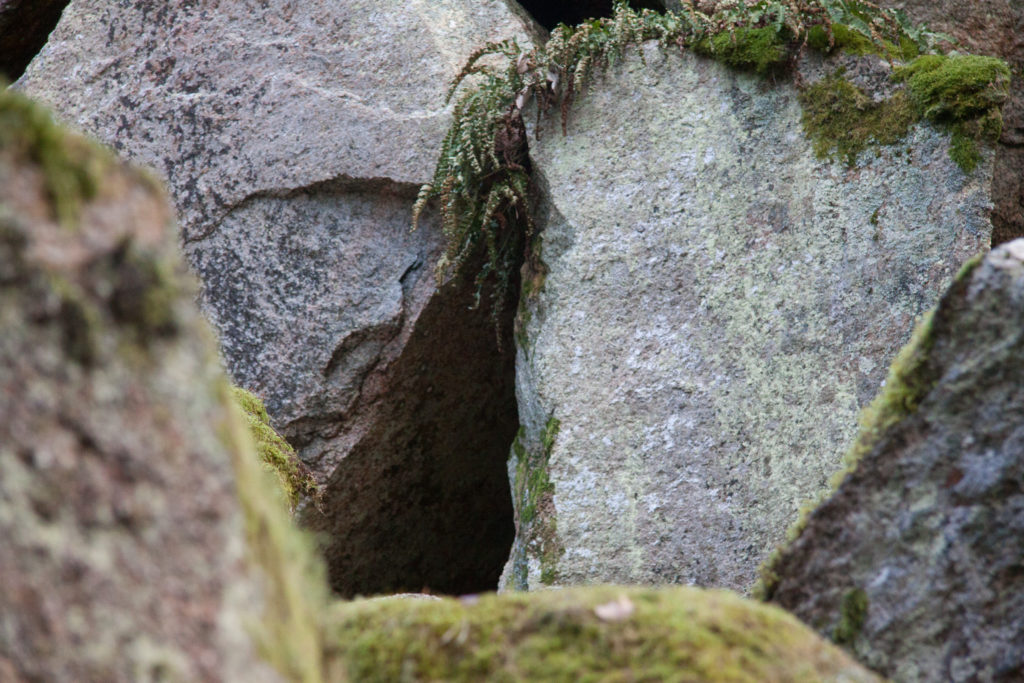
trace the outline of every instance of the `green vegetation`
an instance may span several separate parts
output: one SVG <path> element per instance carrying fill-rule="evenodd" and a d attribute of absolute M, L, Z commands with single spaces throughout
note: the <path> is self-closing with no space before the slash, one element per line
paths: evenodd
<path fill-rule="evenodd" d="M 334 668 L 330 679 L 346 674 L 353 681 L 667 681 L 766 682 L 828 680 L 868 681 L 876 679 L 785 611 L 749 601 L 729 592 L 682 587 L 655 589 L 606 586 L 484 596 L 464 600 L 419 601 L 393 598 L 335 605 L 328 620 L 328 654 Z"/>
<path fill-rule="evenodd" d="M 553 499 L 554 485 L 550 480 L 548 466 L 551 453 L 560 428 L 560 422 L 552 416 L 548 420 L 540 437 L 539 451 L 531 452 L 524 444 L 525 428 L 520 428 L 512 447 L 516 460 L 516 471 L 513 485 L 517 524 L 521 528 L 530 528 L 529 532 L 523 535 L 528 539 L 528 549 L 541 559 L 541 584 L 552 585 L 557 579 L 555 565 L 561 550 L 557 540 Z M 524 587 L 527 581 L 525 576 L 517 576 L 514 582 L 517 587 Z"/>
<path fill-rule="evenodd" d="M 290 509 L 294 510 L 301 497 L 309 496 L 318 504 L 320 496 L 320 489 L 308 468 L 299 460 L 293 448 L 272 427 L 262 400 L 253 394 L 239 387 L 233 387 L 233 395 L 235 400 L 245 413 L 250 432 L 256 445 L 258 457 L 265 470 L 275 475 Z"/>
<path fill-rule="evenodd" d="M 856 637 L 860 633 L 867 615 L 869 601 L 867 595 L 863 589 L 855 588 L 846 592 L 842 599 L 841 606 L 840 619 L 833 632 L 832 639 L 838 644 L 851 644 Z"/>
<path fill-rule="evenodd" d="M 758 2 L 725 3 L 711 15 L 699 12 L 693 2 L 684 1 L 682 11 L 661 13 L 631 9 L 622 0 L 617 0 L 612 17 L 588 20 L 575 27 L 557 26 L 546 45 L 523 50 L 513 39 L 485 45 L 474 53 L 452 83 L 447 99 L 455 101 L 453 122 L 444 141 L 434 176 L 421 190 L 413 212 L 413 228 L 429 201 L 438 201 L 447 249 L 437 265 L 438 280 L 466 273 L 471 264 L 483 263 L 475 275 L 478 303 L 488 282 L 491 288 L 492 316 L 496 325 L 513 292 L 516 270 L 533 235 L 527 138 L 522 112 L 531 100 L 537 103 L 539 135 L 541 121 L 556 109 L 565 133 L 571 105 L 583 96 L 596 74 L 623 58 L 627 49 L 656 39 L 664 49 L 694 50 L 736 67 L 762 73 L 780 70 L 793 63 L 808 45 L 824 50 L 847 49 L 896 56 L 929 51 L 942 36 L 911 26 L 903 13 L 882 9 L 867 0 L 762 0 Z"/>
<path fill-rule="evenodd" d="M 950 130 L 952 136 L 950 155 L 965 172 L 973 171 L 980 159 L 978 144 L 982 141 L 992 143 L 997 141 L 1002 131 L 1001 105 L 1008 99 L 1011 76 L 1008 64 L 996 58 L 970 55 L 924 55 L 894 71 L 894 79 L 906 82 L 908 91 L 919 115 Z"/>
<path fill-rule="evenodd" d="M 912 124 L 925 119 L 948 129 L 951 134 L 950 156 L 964 172 L 972 172 L 980 160 L 979 142 L 994 143 L 1000 136 L 1002 124 L 1000 106 L 1008 99 L 1010 76 L 1008 65 L 991 57 L 924 55 L 893 71 L 893 80 L 906 83 L 906 88 L 884 101 L 876 102 L 863 91 L 847 81 L 840 70 L 803 89 L 800 94 L 804 129 L 812 140 L 816 154 L 821 158 L 838 156 L 852 166 L 861 152 L 871 145 L 891 145 L 903 138 Z"/>
<path fill-rule="evenodd" d="M 71 227 L 76 223 L 82 204 L 96 195 L 103 166 L 111 162 L 109 155 L 96 153 L 96 146 L 81 136 L 70 134 L 54 122 L 48 111 L 25 97 L 6 88 L 6 84 L 0 81 L 0 151 L 12 151 L 16 154 L 23 154 L 39 165 L 54 209 L 55 217 L 64 227 Z"/>
<path fill-rule="evenodd" d="M 264 433 L 262 429 L 254 430 L 252 413 L 238 404 L 247 397 L 223 379 L 219 388 L 222 404 L 229 408 L 228 417 L 222 429 L 222 439 L 232 458 L 239 500 L 244 514 L 248 560 L 265 575 L 262 604 L 253 608 L 260 613 L 259 621 L 248 625 L 262 657 L 279 671 L 285 680 L 306 683 L 319 683 L 324 680 L 324 606 L 329 600 L 324 568 L 310 537 L 295 527 L 283 505 L 279 488 L 274 485 L 256 457 L 257 443 Z"/>
<path fill-rule="evenodd" d="M 814 150 L 819 159 L 836 155 L 852 166 L 862 151 L 874 144 L 892 145 L 903 138 L 917 118 L 913 105 L 904 93 L 898 93 L 891 98 L 877 103 L 868 94 L 845 79 L 840 70 L 801 90 L 798 98 L 803 108 L 802 123 L 812 141 Z"/>

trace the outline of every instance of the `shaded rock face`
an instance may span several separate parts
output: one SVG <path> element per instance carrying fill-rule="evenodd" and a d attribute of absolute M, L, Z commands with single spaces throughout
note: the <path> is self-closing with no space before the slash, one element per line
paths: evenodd
<path fill-rule="evenodd" d="M 803 680 L 855 683 L 881 680 L 785 612 L 726 592 L 682 588 L 660 589 L 603 586 L 526 594 L 488 595 L 466 600 L 414 601 L 390 598 L 338 604 L 327 617 L 332 681 L 347 673 L 349 680 L 476 681 L 609 680 L 776 682 Z"/>
<path fill-rule="evenodd" d="M 28 64 L 44 45 L 50 33 L 56 25 L 69 0 L 0 0 L 0 78 L 12 80 L 21 76 Z"/>
<path fill-rule="evenodd" d="M 773 566 L 778 579 L 771 599 L 826 635 L 842 634 L 848 648 L 867 664 L 899 681 L 1014 681 L 1024 679 L 1024 363 L 1024 239 L 994 249 L 977 268 L 958 280 L 942 298 L 919 350 L 925 360 L 919 375 L 923 389 L 916 411 L 882 432 L 832 496 L 811 514 L 804 530 Z M 850 619 L 852 596 L 860 602 L 857 619 Z"/>
<path fill-rule="evenodd" d="M 1003 132 L 995 161 L 993 185 L 994 210 L 993 215 L 993 245 L 1024 236 L 1024 3 L 1014 0 L 885 0 L 881 5 L 905 10 L 911 19 L 954 37 L 966 51 L 974 54 L 993 55 L 1005 59 L 1013 68 L 1013 80 L 1010 90 L 1011 99 L 1003 108 Z"/>
<path fill-rule="evenodd" d="M 648 44 L 646 68 L 634 54 L 596 83 L 570 114 L 567 136 L 551 131 L 531 144 L 531 160 L 541 191 L 542 259 L 548 273 L 533 280 L 520 313 L 517 394 L 523 431 L 510 463 L 517 508 L 518 536 L 502 584 L 517 587 L 600 582 L 689 583 L 745 589 L 804 501 L 823 488 L 854 433 L 858 410 L 874 396 L 892 357 L 908 337 L 915 317 L 930 308 L 964 260 L 989 245 L 991 151 L 977 171 L 967 176 L 947 157 L 948 138 L 928 126 L 914 127 L 902 143 L 864 154 L 854 167 L 816 159 L 802 130 L 796 89 L 788 82 L 772 83 L 690 55 L 665 55 Z M 848 73 L 882 88 L 886 65 L 848 60 Z M 808 83 L 835 66 L 809 60 L 800 66 Z"/>
<path fill-rule="evenodd" d="M 371 479 L 405 458 L 450 461 L 488 462 L 490 482 L 482 490 L 505 487 L 503 462 L 516 421 L 508 361 L 500 355 L 482 311 L 470 311 L 459 287 L 439 290 L 431 271 L 441 248 L 436 222 L 428 217 L 418 233 L 409 234 L 411 208 L 420 184 L 429 180 L 450 116 L 443 100 L 447 85 L 473 50 L 488 41 L 514 36 L 526 44 L 537 29 L 517 4 L 496 0 L 481 2 L 240 2 L 105 2 L 85 0 L 69 8 L 44 52 L 17 86 L 55 106 L 61 115 L 132 159 L 152 166 L 167 180 L 180 216 L 186 254 L 203 282 L 202 303 L 219 331 L 226 364 L 235 381 L 263 398 L 276 428 L 294 445 L 321 482 L 344 480 L 337 468 L 356 450 L 377 465 L 359 484 L 374 486 L 383 499 L 472 500 L 481 477 L 446 483 L 455 490 L 435 491 L 431 479 L 409 478 L 420 466 L 406 467 L 405 490 L 385 489 Z M 470 377 L 441 369 L 425 382 L 444 395 L 456 395 L 471 381 L 494 389 L 473 402 L 449 402 L 447 411 L 413 411 L 421 397 L 401 395 L 410 366 L 433 350 L 408 346 L 413 341 L 445 338 L 451 345 L 443 351 L 477 373 Z M 376 436 L 393 429 L 454 434 L 434 450 Z M 499 553 L 467 529 L 458 553 L 495 556 Z M 434 320 L 479 333 L 450 335 L 420 319 L 428 307 L 448 312 Z M 437 525 L 451 528 L 477 508 L 445 508 Z M 380 566 L 332 567 L 332 575 L 383 576 Z M 330 507 L 340 525 L 364 514 L 340 502 Z M 424 575 L 399 588 L 410 590 L 438 584 L 439 578 Z M 511 506 L 505 493 L 502 516 L 506 530 L 511 528 Z M 371 563 L 372 553 L 353 547 L 352 558 Z M 353 588 L 362 593 L 385 589 L 373 582 Z M 417 545 L 401 536 L 390 539 L 397 548 Z M 441 450 L 461 442 L 478 450 Z M 414 373 L 436 373 L 431 366 Z"/>
<path fill-rule="evenodd" d="M 39 110 L 6 93 L 0 93 L 0 374 L 0 638 L 0 677 L 4 680 L 132 681 L 139 680 L 279 680 L 257 658 L 244 625 L 262 596 L 245 563 L 243 525 L 225 431 L 233 417 L 209 329 L 193 302 L 193 289 L 174 243 L 172 213 L 156 183 L 83 142 L 55 130 Z"/>

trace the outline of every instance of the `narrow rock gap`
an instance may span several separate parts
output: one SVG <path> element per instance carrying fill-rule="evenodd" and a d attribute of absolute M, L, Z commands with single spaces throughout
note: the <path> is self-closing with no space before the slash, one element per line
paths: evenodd
<path fill-rule="evenodd" d="M 24 72 L 28 65 L 44 46 L 50 34 L 56 26 L 69 0 L 0 0 L 0 79 L 17 80 Z"/>
<path fill-rule="evenodd" d="M 520 0 L 520 4 L 543 26 L 549 31 L 561 22 L 572 27 L 589 18 L 606 17 L 612 15 L 614 0 L 564 0 L 560 2 L 551 2 L 547 0 Z M 651 9 L 661 11 L 665 9 L 664 0 L 630 0 L 628 4 L 635 9 Z"/>
<path fill-rule="evenodd" d="M 328 493 L 321 512 L 308 509 L 302 522 L 320 537 L 332 587 L 341 597 L 424 591 L 436 594 L 460 595 L 495 590 L 514 538 L 513 511 L 506 462 L 518 425 L 514 386 L 514 347 L 511 334 L 513 305 L 501 322 L 505 351 L 498 351 L 493 324 L 486 308 L 470 309 L 475 294 L 472 282 L 457 282 L 444 288 L 423 311 L 402 356 L 396 361 L 387 409 L 370 433 L 344 458 L 325 487 Z"/>

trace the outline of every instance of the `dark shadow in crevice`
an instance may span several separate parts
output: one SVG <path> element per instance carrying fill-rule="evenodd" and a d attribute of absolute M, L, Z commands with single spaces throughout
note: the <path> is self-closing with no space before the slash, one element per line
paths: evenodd
<path fill-rule="evenodd" d="M 13 81 L 22 75 L 30 62 L 42 49 L 59 20 L 65 7 L 69 4 L 69 0 L 0 0 L 0 77 Z"/>
<path fill-rule="evenodd" d="M 447 285 L 425 308 L 401 357 L 396 362 L 387 405 L 371 430 L 343 460 L 327 484 L 322 513 L 308 509 L 302 522 L 320 536 L 333 589 L 343 597 L 420 591 L 456 595 L 495 590 L 514 537 L 513 511 L 506 462 L 518 425 L 514 386 L 514 357 L 511 336 L 511 311 L 502 322 L 506 351 L 498 351 L 494 326 L 486 309 L 471 310 L 474 288 L 471 282 Z"/>
<path fill-rule="evenodd" d="M 588 18 L 606 17 L 612 15 L 614 0 L 566 0 L 553 2 L 545 0 L 520 0 L 520 4 L 543 26 L 550 31 L 560 22 L 573 27 Z M 629 5 L 635 9 L 651 9 L 659 11 L 664 11 L 664 0 L 630 0 Z"/>

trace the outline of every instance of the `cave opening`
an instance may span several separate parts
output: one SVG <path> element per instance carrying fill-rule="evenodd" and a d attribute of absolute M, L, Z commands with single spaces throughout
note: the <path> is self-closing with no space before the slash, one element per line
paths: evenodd
<path fill-rule="evenodd" d="M 606 17 L 612 15 L 614 0 L 564 0 L 560 2 L 551 2 L 547 0 L 520 0 L 520 4 L 546 29 L 550 31 L 561 22 L 569 26 L 574 26 L 589 18 Z M 650 9 L 660 11 L 665 11 L 665 0 L 631 0 L 627 3 L 635 9 Z"/>
<path fill-rule="evenodd" d="M 512 333 L 514 305 L 507 306 L 499 327 L 504 341 L 499 350 L 489 309 L 473 306 L 477 289 L 471 278 L 449 283 L 423 310 L 402 356 L 396 361 L 387 409 L 374 428 L 342 461 L 325 487 L 327 493 L 320 510 L 306 509 L 301 523 L 316 534 L 327 563 L 329 584 L 343 598 L 402 593 L 457 595 L 495 591 L 516 535 L 507 460 L 519 424 L 515 392 L 515 348 Z"/>

